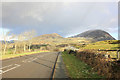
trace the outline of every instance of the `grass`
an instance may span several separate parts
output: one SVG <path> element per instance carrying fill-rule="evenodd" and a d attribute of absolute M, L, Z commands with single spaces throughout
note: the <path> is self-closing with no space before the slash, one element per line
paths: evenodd
<path fill-rule="evenodd" d="M 114 50 L 115 49 L 119 49 L 119 45 L 114 42 L 119 41 L 117 40 L 107 40 L 105 41 L 100 41 L 93 43 L 91 43 L 87 45 L 84 47 L 82 48 L 85 49 L 103 49 L 106 50 L 104 49 L 110 50 L 110 49 Z"/>
<path fill-rule="evenodd" d="M 116 50 L 120 48 L 120 44 L 119 46 L 120 41 L 118 40 L 107 40 L 103 41 L 100 41 L 93 43 L 88 44 L 84 46 L 83 47 L 79 46 L 79 49 L 90 49 L 99 50 L 97 49 L 106 50 Z M 117 56 L 116 51 L 109 51 L 107 52 L 106 53 L 106 54 L 110 54 L 111 56 L 111 58 L 116 58 Z M 99 53 L 102 52 L 101 50 Z M 103 52 L 105 53 L 104 50 Z"/>
<path fill-rule="evenodd" d="M 12 58 L 15 57 L 27 55 L 34 54 L 42 52 L 50 52 L 48 51 L 35 51 L 33 52 L 28 52 L 16 54 L 10 54 L 2 55 L 2 59 Z"/>
<path fill-rule="evenodd" d="M 103 50 L 109 49 L 107 50 L 113 49 L 117 49 L 114 47 L 118 47 L 118 45 L 116 44 L 93 44 L 95 45 L 91 44 L 86 45 L 88 46 L 83 47 L 83 49 L 105 49 Z"/>
<path fill-rule="evenodd" d="M 103 78 L 103 77 L 98 75 L 97 73 L 92 70 L 92 67 L 91 67 L 85 63 L 81 61 L 74 56 L 66 53 L 64 51 L 62 55 L 63 59 L 63 60 L 66 66 L 68 73 L 71 78 Z"/>

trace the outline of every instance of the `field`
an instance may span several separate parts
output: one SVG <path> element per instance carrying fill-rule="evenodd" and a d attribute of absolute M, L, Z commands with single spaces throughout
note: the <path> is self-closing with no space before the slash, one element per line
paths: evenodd
<path fill-rule="evenodd" d="M 115 50 L 115 49 L 119 49 L 119 44 L 118 44 L 119 43 L 118 40 L 106 40 L 106 41 L 99 41 L 94 43 L 90 43 L 84 46 L 84 47 L 79 46 L 80 49 L 104 49 L 104 50 Z M 116 43 L 115 42 L 116 42 Z M 118 43 L 117 43 L 118 42 Z"/>
<path fill-rule="evenodd" d="M 39 52 L 44 51 L 53 51 L 51 52 L 56 51 L 60 51 L 64 49 L 65 48 L 60 46 L 67 45 L 67 46 L 69 45 L 80 44 L 81 42 L 88 43 L 91 41 L 89 40 L 85 41 L 87 40 L 83 38 L 65 38 L 59 37 L 61 38 L 57 37 L 58 38 L 54 37 L 56 35 L 50 36 L 46 35 L 48 36 L 34 38 L 32 39 L 31 44 L 30 44 L 28 39 L 28 41 L 17 41 L 19 42 L 15 41 L 14 43 L 10 43 L 2 44 L 2 46 L 0 50 L 1 50 L 2 55 L 2 59 L 13 57 L 23 55 Z M 7 45 L 5 52 L 4 54 L 5 45 Z M 31 46 L 30 45 L 30 50 L 29 48 L 29 43 Z M 16 45 L 16 49 L 15 47 Z"/>
<path fill-rule="evenodd" d="M 86 44 L 85 46 L 77 46 L 81 51 L 81 49 L 84 50 L 91 50 L 91 49 L 95 51 L 95 49 L 98 54 L 99 53 L 107 54 L 111 55 L 112 58 L 116 58 L 117 56 L 117 55 L 116 51 L 97 51 L 98 50 L 118 50 L 120 47 L 120 43 L 119 45 L 120 41 L 118 40 L 108 40 L 104 41 L 100 41 L 93 43 Z"/>

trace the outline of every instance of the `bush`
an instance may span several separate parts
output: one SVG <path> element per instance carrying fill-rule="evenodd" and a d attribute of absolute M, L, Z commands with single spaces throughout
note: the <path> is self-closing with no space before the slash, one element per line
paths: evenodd
<path fill-rule="evenodd" d="M 94 52 L 94 50 L 85 50 L 81 51 L 75 51 L 73 52 L 77 55 L 75 56 L 82 61 L 83 61 L 89 65 L 93 67 L 94 70 L 98 72 L 98 74 L 106 76 L 108 78 L 120 78 L 120 69 L 119 65 L 120 67 L 120 62 L 118 61 L 111 61 L 111 58 L 108 58 L 106 59 L 105 55 L 98 53 Z M 70 50 L 67 52 L 70 53 Z"/>

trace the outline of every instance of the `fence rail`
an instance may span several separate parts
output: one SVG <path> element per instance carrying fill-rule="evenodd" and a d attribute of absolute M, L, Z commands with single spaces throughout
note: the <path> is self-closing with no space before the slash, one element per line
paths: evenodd
<path fill-rule="evenodd" d="M 120 50 L 106 50 L 98 49 L 98 51 L 120 51 Z"/>
<path fill-rule="evenodd" d="M 103 50 L 99 49 L 98 51 L 116 51 L 117 57 L 117 59 L 120 59 L 120 55 L 119 52 L 120 50 Z"/>

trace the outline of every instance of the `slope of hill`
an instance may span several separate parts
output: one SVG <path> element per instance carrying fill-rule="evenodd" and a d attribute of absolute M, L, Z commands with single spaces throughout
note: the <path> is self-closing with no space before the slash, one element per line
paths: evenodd
<path fill-rule="evenodd" d="M 56 33 L 52 33 L 54 34 L 47 34 L 41 35 L 37 37 L 34 38 L 34 39 L 36 43 L 34 44 L 45 44 L 54 45 L 67 44 L 76 44 L 85 43 L 89 43 L 90 41 L 91 40 L 87 40 L 84 38 L 66 38 L 62 37 L 58 34 Z"/>
<path fill-rule="evenodd" d="M 47 39 L 51 39 L 49 38 L 54 39 L 59 38 L 63 38 L 63 37 L 56 33 L 51 33 L 53 34 L 46 34 L 38 36 L 37 38 Z"/>
<path fill-rule="evenodd" d="M 114 40 L 116 39 L 112 37 L 108 32 L 101 30 L 88 30 L 90 31 L 86 31 L 80 34 L 73 36 L 71 37 L 75 38 L 73 37 L 78 37 L 91 38 L 97 41 L 110 40 Z"/>
<path fill-rule="evenodd" d="M 57 33 L 53 33 L 51 34 L 47 34 L 41 35 L 37 37 L 34 38 L 35 42 L 37 42 L 37 44 L 49 44 L 60 43 L 60 41 L 64 40 L 64 38 L 58 34 Z"/>

